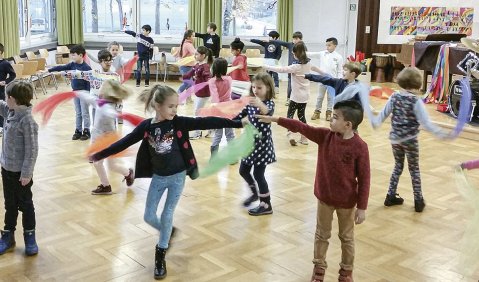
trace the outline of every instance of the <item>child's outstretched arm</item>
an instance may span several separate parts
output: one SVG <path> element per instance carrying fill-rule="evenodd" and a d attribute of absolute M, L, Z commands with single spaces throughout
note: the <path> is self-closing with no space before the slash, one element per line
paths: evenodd
<path fill-rule="evenodd" d="M 375 129 L 379 128 L 380 126 L 384 121 L 391 113 L 392 111 L 392 107 L 391 96 L 388 100 L 386 104 L 382 110 L 381 111 L 379 115 L 373 115 L 373 117 L 371 120 L 372 127 Z"/>
<path fill-rule="evenodd" d="M 124 30 L 125 33 L 130 35 L 134 37 L 136 37 L 137 33 L 136 35 L 136 32 L 128 30 Z"/>
<path fill-rule="evenodd" d="M 90 60 L 96 63 L 100 63 L 100 62 L 97 57 L 96 57 L 92 55 L 88 52 L 86 52 L 87 55 Z"/>
<path fill-rule="evenodd" d="M 310 126 L 298 120 L 291 119 L 272 116 L 260 115 L 256 115 L 260 122 L 268 123 L 275 122 L 279 125 L 288 129 L 293 132 L 299 132 L 310 140 L 318 144 L 322 141 L 325 134 L 331 130 L 325 128 L 317 127 Z"/>
<path fill-rule="evenodd" d="M 318 82 L 328 86 L 335 87 L 339 79 L 335 78 L 332 77 L 328 75 L 324 75 L 320 74 L 319 75 L 311 74 L 305 74 L 305 79 L 307 79 L 314 82 Z"/>
<path fill-rule="evenodd" d="M 272 66 L 264 65 L 263 67 L 265 70 L 272 71 L 280 73 L 296 73 L 300 71 L 301 69 L 301 65 L 299 64 L 292 64 L 294 65 L 284 66 L 285 67 L 277 66 Z"/>
<path fill-rule="evenodd" d="M 414 107 L 414 112 L 416 116 L 417 119 L 421 125 L 423 127 L 428 131 L 429 131 L 437 137 L 441 139 L 446 139 L 450 136 L 445 132 L 438 126 L 432 123 L 427 112 L 423 102 L 421 99 L 418 99 Z"/>

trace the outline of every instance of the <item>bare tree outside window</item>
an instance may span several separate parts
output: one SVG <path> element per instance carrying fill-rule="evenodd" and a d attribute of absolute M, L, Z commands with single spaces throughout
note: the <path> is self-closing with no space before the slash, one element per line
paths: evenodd
<path fill-rule="evenodd" d="M 223 0 L 223 36 L 265 36 L 271 30 L 276 30 L 277 6 L 277 1 L 267 0 Z"/>

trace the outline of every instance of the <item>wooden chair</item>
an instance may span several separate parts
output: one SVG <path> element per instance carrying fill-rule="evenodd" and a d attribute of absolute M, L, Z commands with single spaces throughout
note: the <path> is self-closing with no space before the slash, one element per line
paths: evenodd
<path fill-rule="evenodd" d="M 247 49 L 245 53 L 245 56 L 249 58 L 256 58 L 261 57 L 261 54 L 259 49 Z"/>
<path fill-rule="evenodd" d="M 228 48 L 221 48 L 219 53 L 219 57 L 225 58 L 225 59 L 229 57 L 232 57 L 232 54 L 230 49 Z"/>
<path fill-rule="evenodd" d="M 22 64 L 12 64 L 12 66 L 16 74 L 17 79 L 22 76 L 23 72 L 24 65 Z"/>
<path fill-rule="evenodd" d="M 38 77 L 36 77 L 37 68 L 38 66 L 38 62 L 36 61 L 24 61 L 20 63 L 23 64 L 23 69 L 22 74 L 21 76 L 17 76 L 18 79 L 25 80 L 33 84 L 35 77 L 38 81 Z M 36 87 L 34 87 L 34 93 L 36 98 L 38 98 L 37 96 Z"/>
<path fill-rule="evenodd" d="M 39 49 L 39 54 L 40 58 L 43 58 L 48 59 L 49 55 L 49 53 L 47 49 Z"/>
<path fill-rule="evenodd" d="M 18 64 L 24 61 L 19 55 L 15 55 L 13 56 L 15 64 Z"/>
<path fill-rule="evenodd" d="M 39 79 L 42 86 L 44 90 L 44 93 L 46 93 L 46 86 L 45 79 L 46 77 L 50 77 L 50 81 L 53 81 L 56 90 L 58 90 L 58 86 L 55 75 L 52 73 L 48 72 L 48 70 L 46 67 L 46 59 L 44 58 L 38 58 L 31 61 L 36 61 L 38 62 L 37 71 L 35 76 Z"/>
<path fill-rule="evenodd" d="M 37 58 L 37 56 L 33 53 L 35 52 L 29 51 L 26 52 L 27 60 L 32 60 Z"/>
<path fill-rule="evenodd" d="M 66 46 L 57 46 L 56 61 L 57 64 L 65 64 L 69 62 L 70 60 L 70 58 L 68 57 L 64 57 L 65 54 L 69 54 L 70 51 L 68 47 Z"/>

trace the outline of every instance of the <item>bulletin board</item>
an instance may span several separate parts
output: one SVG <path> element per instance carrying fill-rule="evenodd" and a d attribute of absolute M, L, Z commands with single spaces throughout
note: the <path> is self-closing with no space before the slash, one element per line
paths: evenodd
<path fill-rule="evenodd" d="M 439 34 L 450 33 L 460 33 L 475 37 L 479 37 L 479 1 L 471 0 L 472 1 L 464 0 L 459 1 L 451 0 L 444 1 L 440 0 L 425 1 L 397 0 L 380 0 L 380 13 L 378 33 L 378 44 L 400 44 L 405 42 L 417 35 Z"/>

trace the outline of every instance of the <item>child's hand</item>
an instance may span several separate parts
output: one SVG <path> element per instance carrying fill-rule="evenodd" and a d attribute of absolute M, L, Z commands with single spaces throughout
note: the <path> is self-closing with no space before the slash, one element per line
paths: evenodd
<path fill-rule="evenodd" d="M 277 117 L 266 115 L 256 115 L 254 116 L 258 118 L 260 122 L 267 123 L 277 122 L 279 118 Z"/>
<path fill-rule="evenodd" d="M 255 107 L 260 108 L 260 106 L 264 103 L 257 97 L 250 97 L 249 105 L 250 103 L 250 105 Z"/>
<path fill-rule="evenodd" d="M 244 127 L 249 124 L 251 123 L 249 122 L 248 118 L 244 117 L 246 118 L 244 118 L 241 120 L 243 127 Z"/>
<path fill-rule="evenodd" d="M 31 179 L 32 178 L 20 178 L 19 181 L 20 181 L 22 186 L 25 186 L 30 183 Z"/>
<path fill-rule="evenodd" d="M 360 224 L 365 221 L 366 217 L 365 212 L 365 210 L 359 209 L 357 209 L 355 213 L 355 222 L 356 224 Z"/>

